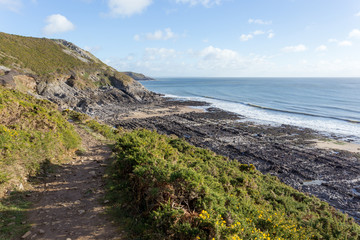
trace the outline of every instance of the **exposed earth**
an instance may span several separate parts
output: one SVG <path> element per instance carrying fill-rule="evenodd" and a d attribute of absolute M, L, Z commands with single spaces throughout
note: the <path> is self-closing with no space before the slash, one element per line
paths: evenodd
<path fill-rule="evenodd" d="M 21 239 L 35 239 L 48 240 L 52 239 L 75 240 L 93 240 L 97 239 L 105 240 L 126 239 L 123 232 L 111 222 L 105 214 L 104 189 L 103 177 L 106 167 L 105 163 L 111 155 L 111 150 L 106 144 L 101 141 L 96 139 L 83 129 L 76 128 L 82 138 L 84 151 L 80 156 L 74 157 L 72 162 L 61 166 L 48 166 L 48 169 L 54 169 L 55 171 L 33 179 L 39 181 L 30 197 L 34 203 L 34 207 L 30 210 L 28 221 L 32 227 L 29 232 L 25 233 Z"/>

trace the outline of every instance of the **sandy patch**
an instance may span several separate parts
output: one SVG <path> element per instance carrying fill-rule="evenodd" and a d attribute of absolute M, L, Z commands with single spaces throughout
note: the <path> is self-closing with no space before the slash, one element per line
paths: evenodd
<path fill-rule="evenodd" d="M 173 107 L 160 108 L 146 109 L 140 109 L 137 111 L 132 112 L 121 118 L 124 120 L 133 119 L 137 119 L 153 117 L 158 117 L 176 114 L 181 114 L 193 112 L 204 112 L 204 110 L 203 109 L 199 109 L 186 106 L 177 106 Z"/>
<path fill-rule="evenodd" d="M 318 139 L 313 141 L 315 141 L 315 146 L 318 148 L 323 149 L 342 150 L 351 152 L 356 153 L 360 153 L 360 144 L 348 143 L 348 142 L 332 140 L 320 140 Z"/>

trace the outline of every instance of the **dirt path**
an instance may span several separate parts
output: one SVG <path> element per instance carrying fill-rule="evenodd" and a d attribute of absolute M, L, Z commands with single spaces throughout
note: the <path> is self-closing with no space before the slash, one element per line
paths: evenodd
<path fill-rule="evenodd" d="M 103 240 L 112 239 L 122 239 L 120 231 L 116 228 L 104 214 L 104 207 L 101 199 L 104 193 L 102 177 L 105 170 L 105 166 L 104 161 L 110 157 L 111 151 L 105 144 L 97 140 L 84 130 L 77 129 L 83 140 L 83 146 L 86 151 L 82 156 L 78 156 L 70 163 L 58 167 L 55 173 L 49 174 L 50 176 L 46 178 L 46 184 L 37 185 L 35 192 L 34 207 L 29 214 L 29 222 L 32 226 L 32 230 L 23 236 L 23 239 L 35 239 L 84 240 L 99 239 Z"/>

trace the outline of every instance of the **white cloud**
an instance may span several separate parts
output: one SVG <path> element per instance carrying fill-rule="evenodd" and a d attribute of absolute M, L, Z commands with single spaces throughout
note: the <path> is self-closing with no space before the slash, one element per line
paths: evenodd
<path fill-rule="evenodd" d="M 7 9 L 11 11 L 18 12 L 23 5 L 22 6 L 22 1 L 20 0 L 0 0 L 0 8 L 2 8 Z"/>
<path fill-rule="evenodd" d="M 336 39 L 329 39 L 328 42 L 333 43 L 337 43 L 338 46 L 343 46 L 341 47 L 346 46 L 352 46 L 352 42 L 347 40 L 341 41 L 340 41 Z M 353 32 L 354 36 L 354 38 L 356 34 L 354 33 Z"/>
<path fill-rule="evenodd" d="M 229 49 L 224 49 L 216 48 L 212 46 L 208 46 L 199 52 L 198 55 L 200 58 L 197 64 L 200 69 L 231 69 L 242 68 L 244 64 L 244 61 L 237 52 Z"/>
<path fill-rule="evenodd" d="M 222 60 L 231 60 L 236 59 L 239 57 L 238 53 L 232 50 L 216 48 L 212 46 L 209 46 L 200 51 L 199 56 L 207 60 L 215 60 L 213 59 Z"/>
<path fill-rule="evenodd" d="M 243 41 L 247 41 L 254 38 L 254 37 L 258 35 L 262 35 L 266 33 L 265 32 L 261 30 L 257 30 L 248 34 L 243 34 L 240 36 L 240 40 Z M 270 32 L 272 31 L 268 31 L 272 34 L 272 36 L 269 38 L 273 37 L 273 35 L 274 34 Z"/>
<path fill-rule="evenodd" d="M 305 45 L 301 44 L 294 46 L 288 46 L 282 49 L 285 52 L 302 52 L 307 50 L 307 47 Z"/>
<path fill-rule="evenodd" d="M 214 5 L 218 5 L 221 4 L 222 0 L 176 0 L 177 3 L 190 4 L 190 6 L 194 6 L 200 4 L 206 7 L 210 7 Z"/>
<path fill-rule="evenodd" d="M 261 30 L 257 30 L 253 32 L 253 35 L 261 35 L 265 33 L 266 32 L 264 32 Z"/>
<path fill-rule="evenodd" d="M 176 58 L 177 54 L 176 50 L 172 49 L 162 48 L 146 48 L 145 51 L 143 58 L 143 59 L 148 61 L 163 60 L 172 59 Z"/>
<path fill-rule="evenodd" d="M 356 17 L 360 17 L 360 12 L 359 12 L 355 14 Z"/>
<path fill-rule="evenodd" d="M 339 44 L 337 45 L 342 46 L 346 46 L 347 47 L 352 46 L 352 42 L 347 40 L 345 40 L 337 43 Z"/>
<path fill-rule="evenodd" d="M 137 35 L 134 35 L 134 40 L 136 41 L 140 41 L 141 39 L 140 35 L 139 34 L 135 34 Z"/>
<path fill-rule="evenodd" d="M 316 52 L 320 52 L 327 51 L 328 50 L 326 45 L 321 45 L 315 49 Z"/>
<path fill-rule="evenodd" d="M 150 76 L 219 76 L 246 76 L 253 72 L 253 76 L 257 76 L 261 73 L 265 73 L 274 66 L 274 65 L 267 60 L 271 57 L 252 54 L 246 56 L 242 56 L 236 51 L 229 49 L 221 49 L 210 45 L 210 46 L 198 50 L 190 49 L 183 51 L 178 51 L 174 49 L 164 48 L 146 48 L 141 55 L 131 55 L 131 58 L 127 57 L 110 59 L 109 64 L 122 71 L 129 70 L 137 72 L 142 72 Z"/>
<path fill-rule="evenodd" d="M 269 35 L 266 37 L 270 39 L 274 38 L 275 34 L 276 33 L 271 32 L 267 34 Z"/>
<path fill-rule="evenodd" d="M 141 41 L 142 39 L 151 40 L 168 40 L 176 38 L 178 36 L 170 29 L 172 28 L 167 28 L 163 30 L 156 30 L 155 32 L 151 33 L 141 34 L 137 34 L 134 36 L 134 40 L 137 41 Z"/>
<path fill-rule="evenodd" d="M 170 28 L 166 28 L 164 31 L 160 30 L 155 31 L 154 33 L 150 33 L 146 34 L 146 38 L 149 40 L 167 40 L 175 38 L 176 36 L 172 31 Z"/>
<path fill-rule="evenodd" d="M 354 29 L 349 33 L 349 37 L 352 38 L 360 39 L 360 30 L 358 29 Z"/>
<path fill-rule="evenodd" d="M 142 11 L 146 9 L 152 2 L 152 0 L 108 0 L 108 6 L 110 10 L 110 15 L 114 17 L 120 16 L 127 17 L 132 16 L 130 15 L 142 13 Z"/>
<path fill-rule="evenodd" d="M 255 23 L 253 24 L 267 25 L 271 25 L 272 23 L 272 21 L 265 21 L 261 19 L 249 19 L 248 22 L 250 24 Z"/>
<path fill-rule="evenodd" d="M 253 36 L 254 35 L 250 34 L 245 35 L 247 34 L 243 34 L 240 36 L 240 40 L 243 41 L 247 41 L 253 38 Z"/>
<path fill-rule="evenodd" d="M 75 29 L 75 28 L 74 24 L 69 21 L 65 16 L 59 14 L 55 14 L 47 17 L 46 21 L 47 25 L 43 28 L 43 33 L 47 35 L 50 35 L 58 33 L 66 32 Z"/>

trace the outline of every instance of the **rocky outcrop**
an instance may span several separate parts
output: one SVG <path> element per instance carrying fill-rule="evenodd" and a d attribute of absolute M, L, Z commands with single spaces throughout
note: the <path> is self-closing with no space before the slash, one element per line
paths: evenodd
<path fill-rule="evenodd" d="M 118 112 L 122 112 L 127 105 L 140 104 L 151 102 L 157 100 L 159 96 L 149 91 L 139 83 L 131 79 L 120 79 L 121 75 L 114 74 L 113 76 L 108 76 L 110 83 L 106 85 L 94 88 L 85 87 L 85 88 L 78 87 L 78 82 L 82 81 L 81 77 L 76 72 L 66 75 L 57 75 L 54 80 L 48 81 L 41 81 L 35 76 L 18 72 L 14 70 L 4 72 L 0 77 L 0 85 L 9 88 L 18 90 L 25 93 L 29 93 L 39 98 L 47 99 L 57 104 L 60 109 L 72 109 L 92 116 L 96 116 L 105 119 L 111 119 L 116 118 Z M 90 78 L 95 82 L 99 81 L 100 76 L 95 72 Z"/>
<path fill-rule="evenodd" d="M 138 81 L 146 81 L 155 80 L 155 79 L 144 75 L 144 74 L 132 72 L 122 72 L 125 74 Z"/>
<path fill-rule="evenodd" d="M 130 103 L 141 103 L 153 101 L 157 98 L 157 95 L 149 91 L 136 81 L 124 73 L 119 72 L 103 63 L 90 53 L 84 50 L 72 43 L 65 40 L 57 39 L 44 39 L 18 36 L 0 33 L 0 59 L 5 65 L 0 67 L 0 85 L 13 89 L 32 94 L 38 97 L 47 99 L 58 104 L 60 108 L 64 109 L 68 108 L 92 115 L 97 114 L 114 114 L 114 111 L 119 111 L 118 106 Z M 25 45 L 33 51 L 22 51 L 24 45 Z"/>
<path fill-rule="evenodd" d="M 63 51 L 68 54 L 73 56 L 76 57 L 84 62 L 95 61 L 99 60 L 98 59 L 88 52 L 84 50 L 72 43 L 62 39 L 53 39 L 53 41 L 57 43 L 66 47 Z"/>

